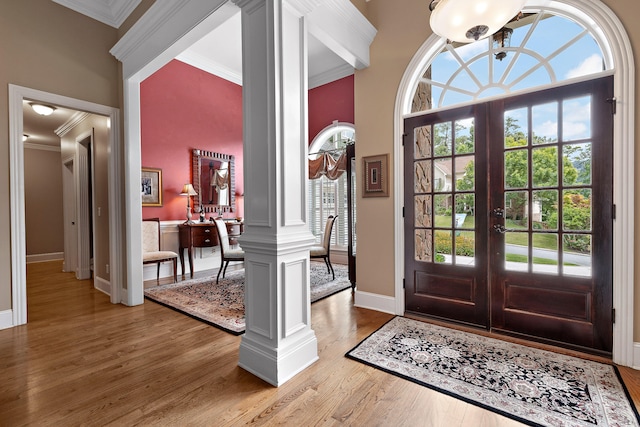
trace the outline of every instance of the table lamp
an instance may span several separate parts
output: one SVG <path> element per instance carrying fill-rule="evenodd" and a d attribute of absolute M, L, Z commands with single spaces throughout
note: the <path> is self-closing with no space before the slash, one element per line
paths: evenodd
<path fill-rule="evenodd" d="M 191 219 L 191 207 L 190 203 L 191 197 L 197 195 L 197 194 L 193 187 L 191 183 L 186 183 L 188 184 L 184 184 L 182 191 L 179 195 L 185 196 L 187 197 L 186 218 L 186 222 L 184 223 L 188 224 L 192 222 Z"/>

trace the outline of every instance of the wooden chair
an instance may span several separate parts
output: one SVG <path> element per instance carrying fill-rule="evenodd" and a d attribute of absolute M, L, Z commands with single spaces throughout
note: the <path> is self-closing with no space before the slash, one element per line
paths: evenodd
<path fill-rule="evenodd" d="M 320 258 L 324 259 L 326 266 L 327 264 L 328 272 L 332 273 L 333 280 L 335 280 L 335 274 L 330 259 L 330 245 L 331 235 L 334 223 L 338 216 L 329 216 L 326 221 L 323 238 L 321 244 L 321 245 L 312 246 L 310 250 L 310 258 Z"/>
<path fill-rule="evenodd" d="M 218 240 L 221 251 L 221 263 L 215 283 L 219 283 L 219 279 L 221 272 L 224 279 L 227 267 L 230 261 L 243 262 L 244 260 L 244 251 L 240 248 L 231 248 L 229 241 L 229 238 L 225 222 L 221 219 L 214 219 L 218 236 Z"/>
<path fill-rule="evenodd" d="M 149 264 L 153 263 L 157 264 L 157 279 L 159 279 L 160 265 L 163 262 L 173 261 L 173 270 L 174 282 L 177 282 L 177 262 L 178 254 L 171 251 L 162 251 L 160 243 L 160 222 L 159 218 L 151 218 L 149 219 L 144 219 L 142 223 L 142 238 L 143 264 Z"/>

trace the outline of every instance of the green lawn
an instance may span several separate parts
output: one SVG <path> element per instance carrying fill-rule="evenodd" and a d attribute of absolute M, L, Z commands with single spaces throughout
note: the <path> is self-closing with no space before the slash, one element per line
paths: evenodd
<path fill-rule="evenodd" d="M 506 261 L 523 263 L 527 263 L 528 259 L 527 255 L 510 254 L 506 254 L 505 258 Z M 540 265 L 544 264 L 545 265 L 558 265 L 557 261 L 545 258 L 533 257 L 533 263 Z M 566 263 L 565 261 L 564 266 L 578 266 L 577 264 L 571 263 Z"/>
<path fill-rule="evenodd" d="M 546 234 L 538 233 L 536 238 L 535 247 L 543 249 L 558 250 L 557 236 L 554 234 Z M 505 243 L 510 244 L 528 246 L 528 233 L 508 232 L 505 237 Z M 435 227 L 450 228 L 452 223 L 452 217 L 445 215 L 435 215 Z M 475 224 L 475 217 L 473 216 L 467 215 L 462 228 L 474 228 Z M 510 220 L 505 220 L 505 227 L 509 229 L 522 229 L 522 227 Z M 472 232 L 467 232 L 461 231 L 461 235 L 469 235 L 468 237 L 472 238 Z"/>

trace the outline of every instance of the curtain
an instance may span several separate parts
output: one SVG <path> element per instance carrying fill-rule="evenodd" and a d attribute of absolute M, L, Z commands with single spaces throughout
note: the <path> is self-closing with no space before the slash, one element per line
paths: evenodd
<path fill-rule="evenodd" d="M 309 160 L 309 179 L 316 179 L 320 178 L 324 175 L 331 180 L 337 180 L 346 170 L 346 154 L 344 151 L 336 160 L 329 152 L 324 152 L 316 160 Z"/>

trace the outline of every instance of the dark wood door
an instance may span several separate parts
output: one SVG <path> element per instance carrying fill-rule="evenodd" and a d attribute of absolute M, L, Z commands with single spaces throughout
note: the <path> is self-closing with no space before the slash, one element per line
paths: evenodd
<path fill-rule="evenodd" d="M 608 77 L 491 103 L 490 112 L 491 145 L 490 192 L 491 232 L 490 236 L 491 306 L 492 329 L 596 352 L 610 353 L 612 349 L 612 230 L 613 221 L 612 107 L 607 100 L 612 98 L 613 79 Z"/>
<path fill-rule="evenodd" d="M 488 326 L 488 263 L 486 242 L 488 238 L 487 205 L 487 187 L 484 179 L 487 175 L 486 124 L 486 104 L 406 119 L 404 141 L 405 167 L 405 300 L 407 312 L 420 313 L 482 327 Z"/>
<path fill-rule="evenodd" d="M 443 112 L 437 112 L 405 119 L 405 311 L 482 327 L 503 333 L 608 355 L 612 348 L 612 185 L 612 77 L 607 77 L 563 87 Z"/>

